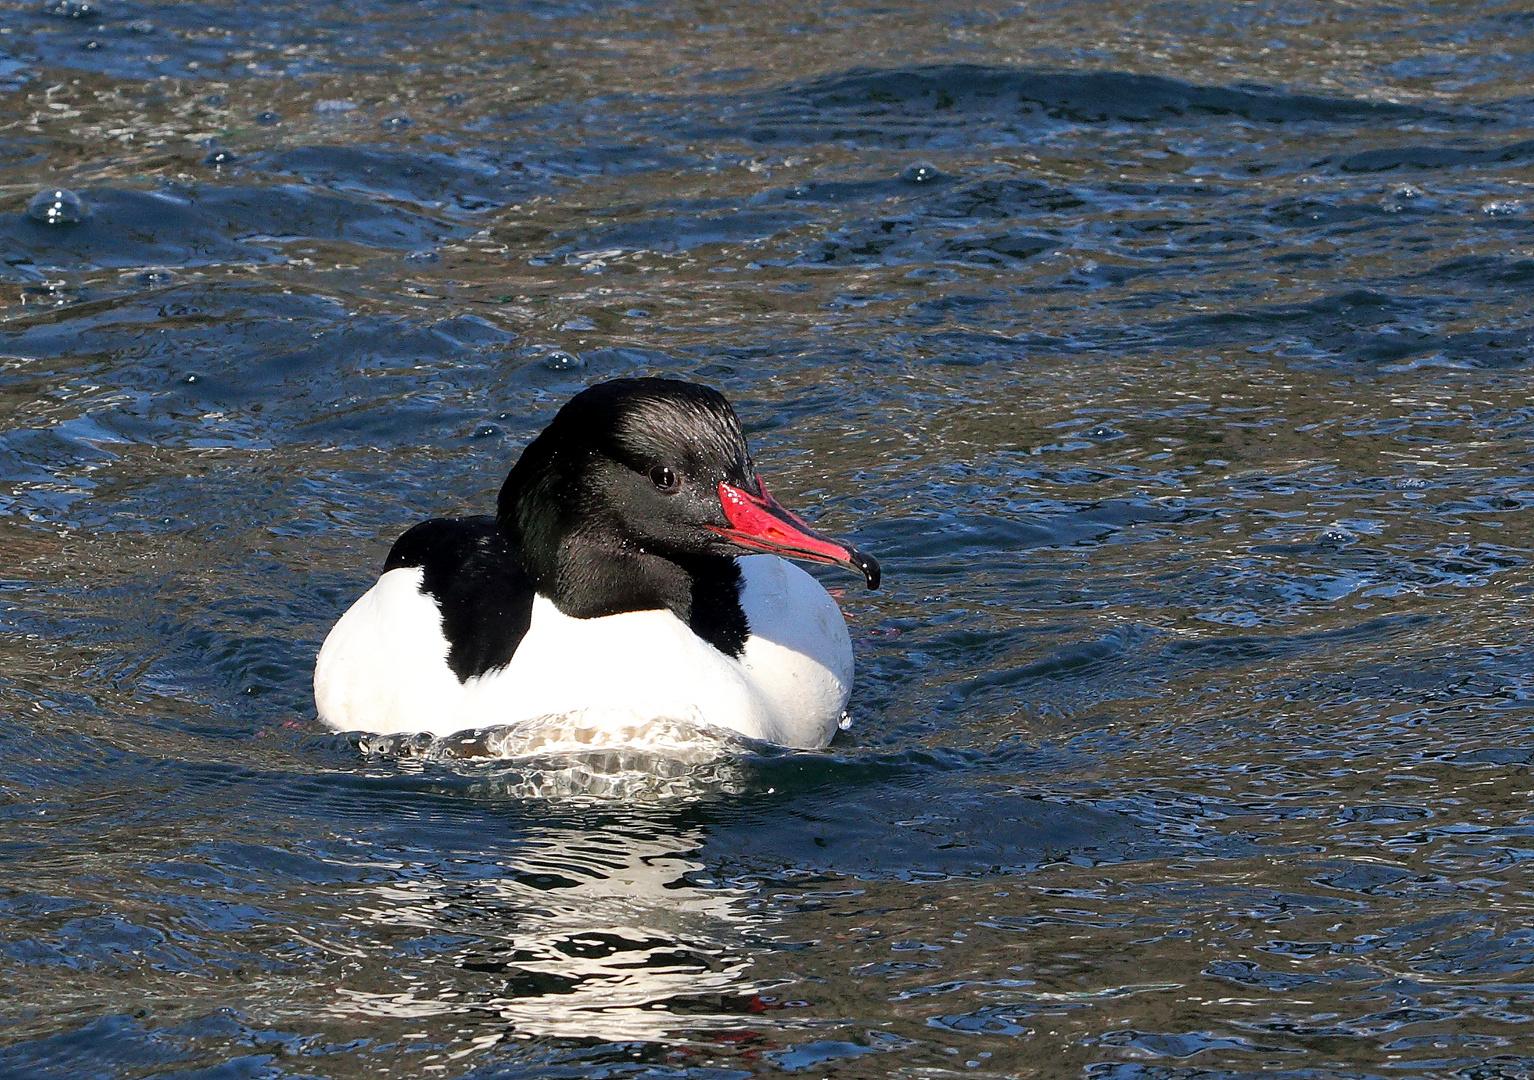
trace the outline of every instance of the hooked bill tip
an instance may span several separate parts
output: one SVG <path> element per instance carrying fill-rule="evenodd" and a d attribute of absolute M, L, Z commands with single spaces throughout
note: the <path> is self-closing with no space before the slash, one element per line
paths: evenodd
<path fill-rule="evenodd" d="M 851 553 L 853 562 L 857 569 L 864 575 L 868 590 L 877 590 L 880 586 L 882 575 L 881 567 L 878 561 L 872 557 L 862 552 L 854 550 Z"/>

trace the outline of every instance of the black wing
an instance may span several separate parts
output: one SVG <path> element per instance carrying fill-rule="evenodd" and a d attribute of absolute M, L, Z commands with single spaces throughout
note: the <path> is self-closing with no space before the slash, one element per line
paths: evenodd
<path fill-rule="evenodd" d="M 460 682 L 507 666 L 529 627 L 535 588 L 494 518 L 486 516 L 457 519 L 433 519 L 412 527 L 393 544 L 383 570 L 420 567 L 424 572 L 421 590 L 433 598 L 441 612 L 443 633 L 449 643 L 448 665 Z"/>

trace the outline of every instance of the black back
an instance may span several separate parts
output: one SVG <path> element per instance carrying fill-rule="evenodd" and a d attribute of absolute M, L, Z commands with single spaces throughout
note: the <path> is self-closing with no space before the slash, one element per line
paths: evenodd
<path fill-rule="evenodd" d="M 460 682 L 507 666 L 529 627 L 535 588 L 494 517 L 483 516 L 459 519 L 432 519 L 413 526 L 394 543 L 383 570 L 420 567 L 424 572 L 421 590 L 433 598 L 441 614 L 443 633 L 449 643 L 448 665 Z"/>
<path fill-rule="evenodd" d="M 422 568 L 422 592 L 432 597 L 441 614 L 443 633 L 449 644 L 448 664 L 460 683 L 506 667 L 530 627 L 535 586 L 494 517 L 483 516 L 458 519 L 432 519 L 414 526 L 395 541 L 383 569 Z M 740 602 L 741 575 L 737 563 L 731 558 L 697 558 L 685 568 L 693 584 L 687 620 L 691 630 L 726 655 L 740 657 L 750 630 Z"/>

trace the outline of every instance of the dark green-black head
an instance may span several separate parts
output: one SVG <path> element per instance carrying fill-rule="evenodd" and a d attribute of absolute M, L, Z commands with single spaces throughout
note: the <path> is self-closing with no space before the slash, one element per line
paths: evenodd
<path fill-rule="evenodd" d="M 671 379 L 643 378 L 600 382 L 572 398 L 522 454 L 505 481 L 498 500 L 498 518 L 536 582 L 581 575 L 580 561 L 625 555 L 674 561 L 767 552 L 801 560 L 838 564 L 862 573 L 870 589 L 879 585 L 879 563 L 859 550 L 817 533 L 770 497 L 757 474 L 738 418 L 726 399 L 713 388 Z"/>

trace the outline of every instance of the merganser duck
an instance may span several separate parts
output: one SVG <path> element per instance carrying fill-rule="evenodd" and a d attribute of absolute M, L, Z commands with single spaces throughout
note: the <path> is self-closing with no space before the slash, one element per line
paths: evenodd
<path fill-rule="evenodd" d="M 876 559 L 817 532 L 774 500 L 756 473 L 738 417 L 723 396 L 712 388 L 671 379 L 641 378 L 601 382 L 574 396 L 522 453 L 500 489 L 496 516 L 428 520 L 404 532 L 388 554 L 381 577 L 334 625 L 318 654 L 313 684 L 319 719 L 336 730 L 443 734 L 575 714 L 692 721 L 787 747 L 817 748 L 831 741 L 850 694 L 853 662 L 849 633 L 837 604 L 813 577 L 784 558 L 839 565 L 861 574 L 871 590 L 880 584 Z"/>

